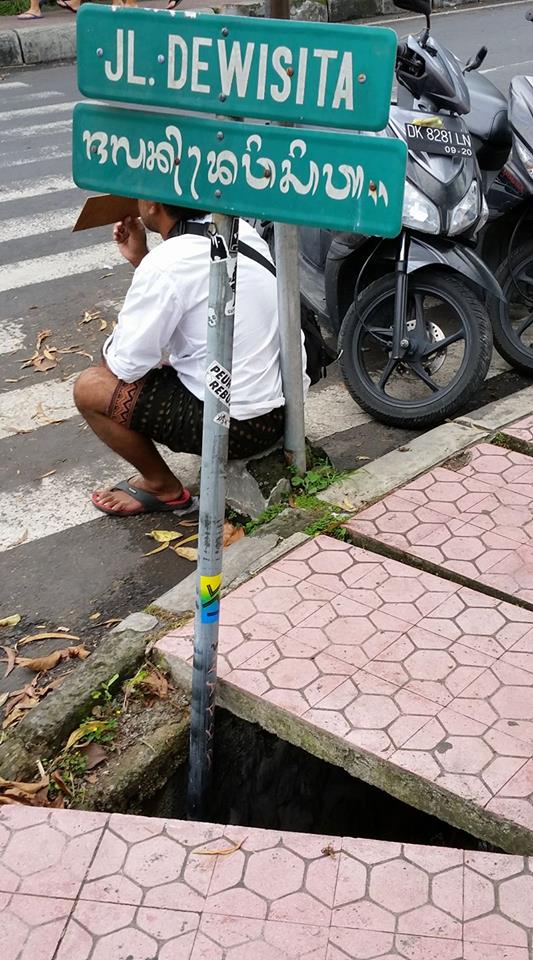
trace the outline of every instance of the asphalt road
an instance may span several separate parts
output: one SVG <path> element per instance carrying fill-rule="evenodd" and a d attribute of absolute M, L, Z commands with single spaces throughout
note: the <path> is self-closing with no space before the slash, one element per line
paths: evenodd
<path fill-rule="evenodd" d="M 0 645 L 38 629 L 65 626 L 91 645 L 104 635 L 103 621 L 140 609 L 190 572 L 192 565 L 168 552 L 145 559 L 142 555 L 152 544 L 144 534 L 163 525 L 160 518 L 111 519 L 96 513 L 89 500 L 95 486 L 125 478 L 129 468 L 106 451 L 84 426 L 71 401 L 74 376 L 96 357 L 117 313 L 131 278 L 131 268 L 121 262 L 106 229 L 73 234 L 72 228 L 86 196 L 71 183 L 70 131 L 72 108 L 78 97 L 73 65 L 64 66 L 5 71 L 0 80 L 0 567 L 0 617 L 21 613 L 23 620 L 15 632 L 1 628 Z M 356 407 L 334 371 L 312 392 L 307 407 L 307 434 L 324 448 L 341 470 L 355 467 L 359 456 L 371 459 L 409 441 L 410 434 L 375 424 Z M 503 88 L 514 70 L 503 64 L 523 61 L 533 47 L 533 24 L 524 24 L 525 4 L 517 3 L 475 12 L 435 17 L 434 33 L 464 57 L 484 41 L 492 49 L 486 67 Z M 525 382 L 496 363 L 495 374 L 473 406 L 517 389 Z M 44 342 L 58 362 L 46 372 L 22 363 L 33 356 L 39 331 L 50 331 Z M 192 457 L 173 457 L 184 482 L 194 484 L 199 463 Z M 19 668 L 6 681 L 11 690 L 22 684 Z M 414 19 L 396 25 L 400 33 L 419 25 Z M 57 643 L 31 648 L 36 656 Z M 94 318 L 83 322 L 87 310 Z"/>

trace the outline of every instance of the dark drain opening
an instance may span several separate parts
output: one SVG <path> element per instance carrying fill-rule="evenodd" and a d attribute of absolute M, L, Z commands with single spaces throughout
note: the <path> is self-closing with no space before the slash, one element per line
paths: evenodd
<path fill-rule="evenodd" d="M 210 820 L 219 823 L 328 835 L 362 837 L 380 840 L 500 852 L 497 848 L 412 807 L 353 777 L 340 768 L 319 759 L 265 731 L 257 725 L 241 720 L 219 708 L 216 719 L 215 763 Z M 184 764 L 143 811 L 146 815 L 185 819 L 186 772 Z"/>

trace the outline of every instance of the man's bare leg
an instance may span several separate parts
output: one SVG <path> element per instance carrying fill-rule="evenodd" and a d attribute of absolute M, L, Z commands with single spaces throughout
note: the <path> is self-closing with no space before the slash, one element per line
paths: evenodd
<path fill-rule="evenodd" d="M 74 389 L 74 399 L 79 411 L 96 435 L 112 450 L 131 464 L 139 472 L 139 476 L 132 480 L 132 485 L 147 491 L 166 503 L 182 498 L 183 486 L 164 461 L 151 440 L 111 420 L 107 414 L 118 380 L 105 366 L 89 368 L 80 375 Z M 123 491 L 104 490 L 96 490 L 94 496 L 100 505 L 110 510 L 132 510 L 139 505 L 134 497 Z"/>

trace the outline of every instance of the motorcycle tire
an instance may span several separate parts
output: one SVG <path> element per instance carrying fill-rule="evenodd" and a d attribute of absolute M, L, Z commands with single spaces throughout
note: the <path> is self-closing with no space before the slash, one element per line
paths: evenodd
<path fill-rule="evenodd" d="M 533 241 L 527 241 L 512 252 L 510 265 L 507 256 L 495 274 L 505 296 L 505 302 L 493 300 L 490 306 L 490 315 L 492 324 L 494 343 L 498 352 L 512 367 L 528 375 L 533 374 L 533 306 L 529 306 L 519 295 L 513 276 L 520 287 L 524 275 L 528 276 L 527 288 L 524 293 L 533 301 Z M 531 346 L 523 342 L 520 335 L 513 325 L 513 310 L 521 303 L 525 315 L 524 320 L 531 316 L 530 334 Z"/>
<path fill-rule="evenodd" d="M 437 271 L 428 270 L 409 276 L 408 305 L 417 297 L 437 298 L 453 309 L 460 319 L 464 330 L 464 351 L 457 374 L 448 385 L 424 398 L 412 401 L 404 398 L 399 399 L 388 396 L 383 388 L 372 380 L 364 364 L 364 342 L 368 336 L 370 316 L 388 303 L 389 316 L 393 309 L 395 293 L 395 277 L 390 274 L 369 285 L 358 298 L 357 311 L 353 303 L 344 319 L 339 336 L 340 364 L 345 384 L 354 400 L 377 420 L 389 425 L 415 429 L 433 426 L 456 414 L 482 385 L 488 371 L 492 350 L 492 336 L 489 316 L 484 304 L 460 277 Z M 407 357 L 399 364 L 409 373 L 410 362 Z M 385 356 L 389 356 L 386 345 L 378 347 Z M 439 341 L 431 339 L 428 344 Z"/>

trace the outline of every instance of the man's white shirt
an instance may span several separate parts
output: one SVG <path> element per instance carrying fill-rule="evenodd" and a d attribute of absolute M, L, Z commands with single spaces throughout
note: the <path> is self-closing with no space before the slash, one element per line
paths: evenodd
<path fill-rule="evenodd" d="M 113 333 L 104 344 L 104 355 L 109 368 L 119 379 L 129 383 L 139 380 L 167 357 L 186 388 L 200 400 L 204 400 L 210 252 L 210 240 L 201 236 L 185 234 L 170 239 L 152 249 L 137 268 Z M 277 313 L 276 279 L 266 268 L 239 253 L 238 257 L 231 399 L 231 417 L 241 420 L 257 417 L 284 404 L 279 359 L 280 343 Z M 239 222 L 239 238 L 270 260 L 268 246 L 245 220 Z M 311 383 L 305 372 L 305 354 L 302 334 L 302 363 L 304 374 L 304 396 Z"/>

